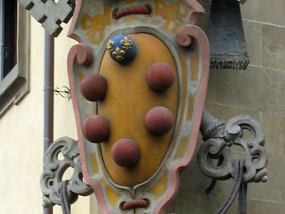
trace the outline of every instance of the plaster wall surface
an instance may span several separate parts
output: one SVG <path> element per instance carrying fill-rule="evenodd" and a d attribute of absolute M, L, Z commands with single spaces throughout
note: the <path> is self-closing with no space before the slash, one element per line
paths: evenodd
<path fill-rule="evenodd" d="M 30 91 L 18 105 L 14 105 L 9 108 L 0 119 L 0 145 L 1 150 L 0 155 L 0 192 L 1 196 L 0 203 L 0 214 L 13 214 L 17 213 L 22 214 L 36 214 L 43 213 L 42 208 L 42 194 L 40 189 L 39 180 L 42 172 L 43 164 L 43 88 L 44 60 L 44 31 L 40 24 L 39 24 L 31 18 L 30 33 L 30 67 L 29 71 L 30 79 Z M 72 104 L 68 99 L 64 99 L 59 96 L 55 96 L 54 101 L 54 140 L 65 135 L 77 140 L 77 135 Z M 64 30 L 61 34 L 55 41 L 55 87 L 69 86 L 67 74 L 67 56 L 69 50 L 76 42 L 66 37 L 69 26 L 65 25 Z M 80 197 L 78 202 L 72 208 L 72 213 L 89 213 L 89 197 L 84 198 Z M 54 210 L 54 214 L 58 214 L 62 213 L 60 206 L 55 206 Z M 67 171 L 65 178 L 70 176 Z"/>

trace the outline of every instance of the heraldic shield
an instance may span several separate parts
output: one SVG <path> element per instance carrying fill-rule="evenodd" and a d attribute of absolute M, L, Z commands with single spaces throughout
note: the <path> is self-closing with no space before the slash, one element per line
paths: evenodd
<path fill-rule="evenodd" d="M 78 0 L 69 35 L 80 43 L 71 48 L 68 58 L 69 78 L 75 115 L 77 123 L 78 138 L 83 171 L 85 182 L 93 188 L 98 202 L 100 211 L 105 214 L 113 214 L 124 213 L 128 214 L 165 213 L 170 202 L 178 188 L 179 180 L 179 173 L 191 160 L 195 149 L 206 93 L 209 68 L 209 46 L 207 38 L 203 31 L 194 24 L 205 10 L 194 0 L 147 0 L 143 1 L 133 0 Z"/>

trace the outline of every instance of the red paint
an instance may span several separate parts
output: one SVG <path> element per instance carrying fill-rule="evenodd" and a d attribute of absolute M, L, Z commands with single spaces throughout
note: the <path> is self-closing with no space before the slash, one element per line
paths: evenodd
<path fill-rule="evenodd" d="M 151 88 L 156 91 L 162 92 L 166 90 L 172 86 L 175 80 L 175 73 L 171 66 L 165 63 L 157 63 L 153 65 L 152 65 L 147 72 L 146 77 L 148 83 Z"/>
<path fill-rule="evenodd" d="M 80 88 L 80 90 L 82 94 L 87 100 L 95 102 L 96 101 L 100 101 L 104 99 L 107 89 L 107 82 L 105 78 L 99 74 L 91 74 L 87 76 L 81 81 Z"/>
<path fill-rule="evenodd" d="M 174 117 L 171 112 L 171 111 L 164 107 L 155 107 L 148 111 L 148 112 L 146 115 L 145 120 L 145 124 L 147 128 L 152 134 L 159 135 L 165 134 L 170 131 L 174 123 Z"/>
<path fill-rule="evenodd" d="M 110 134 L 110 125 L 109 123 L 104 117 L 96 115 L 92 115 L 85 120 L 82 126 L 82 130 L 83 134 L 87 140 L 93 143 L 99 143 L 103 142 L 107 140 Z"/>
<path fill-rule="evenodd" d="M 132 166 L 139 160 L 140 156 L 140 150 L 138 146 L 134 141 L 130 139 L 125 138 L 117 141 L 113 146 L 111 150 L 111 155 L 116 164 L 117 164 L 122 167 L 126 167 L 127 168 Z"/>
<path fill-rule="evenodd" d="M 128 201 L 122 204 L 122 210 L 129 210 L 137 208 L 145 208 L 149 206 L 149 201 L 145 199 L 141 200 L 136 200 Z"/>

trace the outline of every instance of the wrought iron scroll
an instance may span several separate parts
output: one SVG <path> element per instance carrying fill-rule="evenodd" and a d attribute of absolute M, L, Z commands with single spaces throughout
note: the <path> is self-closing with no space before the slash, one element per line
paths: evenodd
<path fill-rule="evenodd" d="M 231 156 L 230 149 L 232 145 L 237 145 L 242 147 L 246 152 L 245 162 L 244 164 L 243 183 L 256 182 L 267 182 L 267 171 L 266 167 L 267 161 L 267 155 L 264 147 L 265 143 L 265 137 L 263 129 L 257 120 L 247 115 L 240 115 L 232 118 L 225 123 L 214 118 L 204 109 L 201 128 L 200 130 L 203 136 L 204 143 L 201 146 L 198 152 L 198 163 L 201 170 L 208 177 L 218 180 L 225 180 L 234 177 L 234 169 L 233 162 L 234 158 Z M 251 134 L 251 137 L 247 139 L 242 139 L 244 130 L 248 130 Z M 220 164 L 217 164 L 218 160 Z"/>
<path fill-rule="evenodd" d="M 73 174 L 71 178 L 67 181 L 67 195 L 69 203 L 74 203 L 77 199 L 79 195 L 85 196 L 89 195 L 93 192 L 92 188 L 86 185 L 83 181 L 83 177 L 82 173 L 81 162 L 79 154 L 78 145 L 76 141 L 67 137 L 63 137 L 52 143 L 46 152 L 44 156 L 44 163 L 45 169 L 42 175 L 40 180 L 40 184 L 43 195 L 43 207 L 50 207 L 56 204 L 59 205 L 61 204 L 60 193 L 62 178 L 64 173 L 69 167 L 73 167 Z M 63 159 L 59 158 L 62 153 Z"/>
<path fill-rule="evenodd" d="M 60 0 L 56 3 L 52 0 L 17 0 L 38 22 L 42 24 L 42 25 L 49 34 L 55 37 L 57 37 L 60 33 L 62 31 L 62 27 L 59 25 L 63 22 L 67 23 L 69 21 L 73 14 L 73 9 L 75 5 L 74 4 L 75 0 Z"/>

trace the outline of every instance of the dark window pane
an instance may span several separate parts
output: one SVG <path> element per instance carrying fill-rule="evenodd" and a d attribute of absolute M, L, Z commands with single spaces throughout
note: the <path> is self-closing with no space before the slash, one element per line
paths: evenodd
<path fill-rule="evenodd" d="M 17 62 L 16 52 L 17 48 L 17 18 L 17 1 L 15 0 L 4 0 L 4 8 L 5 6 L 4 13 L 4 48 L 4 77 L 9 73 L 16 64 Z"/>

